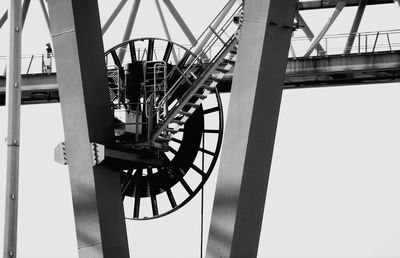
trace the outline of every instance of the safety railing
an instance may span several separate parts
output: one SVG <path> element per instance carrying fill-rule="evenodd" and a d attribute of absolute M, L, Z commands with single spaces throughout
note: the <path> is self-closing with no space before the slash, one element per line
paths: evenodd
<path fill-rule="evenodd" d="M 48 73 L 48 74 L 56 72 L 56 68 L 55 59 L 53 55 L 41 54 L 34 55 L 23 55 L 21 59 L 21 74 L 39 74 Z M 8 61 L 6 56 L 0 56 L 0 75 L 6 76 L 7 64 Z"/>
<path fill-rule="evenodd" d="M 238 7 L 229 12 L 229 15 L 224 12 L 225 7 L 216 17 L 199 37 L 194 45 L 188 50 L 195 55 L 190 57 L 189 57 L 184 69 L 182 69 L 176 65 L 167 76 L 167 80 L 172 76 L 178 72 L 181 76 L 174 83 L 164 97 L 159 101 L 158 105 L 162 106 L 166 103 L 168 103 L 170 99 L 175 93 L 179 87 L 187 82 L 191 85 L 197 79 L 195 72 L 200 65 L 205 71 L 210 64 L 213 64 L 218 57 L 232 41 L 236 34 L 238 27 L 231 25 L 235 22 L 233 18 L 242 12 L 242 3 Z M 212 58 L 208 57 L 207 55 L 211 50 L 217 46 L 222 46 L 216 50 L 216 55 Z M 175 101 L 170 104 L 168 109 L 171 110 L 180 103 Z M 210 61 L 206 63 L 202 61 L 206 59 Z"/>
<path fill-rule="evenodd" d="M 379 52 L 400 50 L 400 30 L 387 30 L 385 31 L 362 32 L 353 34 L 354 40 L 353 46 L 349 49 L 346 49 L 346 45 L 348 38 L 352 35 L 348 34 L 341 34 L 327 35 L 319 42 L 324 49 L 324 53 L 319 53 L 315 50 L 310 56 L 323 55 L 331 55 L 344 54 L 346 50 L 353 54 L 358 54 Z M 301 57 L 307 50 L 310 44 L 310 40 L 306 37 L 293 37 L 291 41 L 292 46 L 292 50 L 289 55 L 291 57 Z"/>

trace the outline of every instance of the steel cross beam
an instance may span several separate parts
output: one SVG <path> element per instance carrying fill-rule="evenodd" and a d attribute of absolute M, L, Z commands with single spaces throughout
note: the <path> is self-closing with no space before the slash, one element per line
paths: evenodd
<path fill-rule="evenodd" d="M 67 155 L 70 177 L 76 229 L 80 257 L 110 257 L 128 258 L 129 254 L 120 185 L 120 174 L 107 165 L 107 160 L 93 167 L 91 144 L 93 142 L 108 146 L 112 145 L 113 133 L 113 116 L 110 105 L 105 62 L 103 52 L 102 35 L 97 0 L 48 0 L 51 30 L 58 70 L 57 78 L 59 86 Z"/>
<path fill-rule="evenodd" d="M 285 74 L 285 70 L 296 5 L 296 0 L 247 0 L 244 7 L 244 22 L 240 37 L 240 42 L 234 76 L 224 141 L 211 221 L 206 257 L 257 257 L 257 253 L 266 197 L 272 155 Z"/>

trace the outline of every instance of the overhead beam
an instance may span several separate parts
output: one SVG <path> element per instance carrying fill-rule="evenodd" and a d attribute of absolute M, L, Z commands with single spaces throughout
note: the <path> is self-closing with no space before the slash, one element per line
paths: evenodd
<path fill-rule="evenodd" d="M 59 87 L 67 156 L 70 178 L 79 256 L 84 257 L 107 258 L 128 258 L 129 254 L 124 213 L 120 185 L 120 173 L 107 165 L 107 160 L 97 165 L 93 165 L 93 160 L 91 143 L 97 143 L 107 147 L 113 145 L 113 115 L 110 107 L 106 68 L 103 52 L 104 51 L 98 6 L 97 0 L 48 0 L 52 38 L 57 62 L 57 76 Z"/>
<path fill-rule="evenodd" d="M 296 0 L 247 0 L 244 7 L 244 21 L 241 33 L 230 101 L 224 141 L 221 157 L 206 253 L 206 257 L 257 257 L 258 246 L 263 217 L 275 136 L 277 125 L 287 58 L 288 54 L 296 4 Z"/>
<path fill-rule="evenodd" d="M 162 10 L 161 7 L 159 0 L 155 0 L 156 6 L 162 23 L 164 31 L 166 35 L 166 38 L 170 41 L 172 40 L 167 24 Z M 178 58 L 175 50 L 173 47 L 172 51 L 173 57 L 176 64 L 178 64 Z"/>

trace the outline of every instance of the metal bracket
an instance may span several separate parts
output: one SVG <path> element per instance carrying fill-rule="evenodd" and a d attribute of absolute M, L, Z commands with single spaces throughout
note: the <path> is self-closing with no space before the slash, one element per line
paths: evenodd
<path fill-rule="evenodd" d="M 58 163 L 63 165 L 67 165 L 67 158 L 66 147 L 64 142 L 61 142 L 55 147 L 54 152 L 54 161 Z"/>
<path fill-rule="evenodd" d="M 91 148 L 92 160 L 92 165 L 95 166 L 99 164 L 104 160 L 105 156 L 105 146 L 97 143 L 92 143 L 90 144 Z M 68 163 L 68 159 L 65 142 L 62 142 L 56 146 L 54 152 L 54 158 L 55 162 L 56 162 L 63 165 L 67 165 Z"/>
<path fill-rule="evenodd" d="M 95 166 L 101 163 L 105 158 L 105 146 L 97 143 L 91 143 L 92 159 L 93 166 Z"/>

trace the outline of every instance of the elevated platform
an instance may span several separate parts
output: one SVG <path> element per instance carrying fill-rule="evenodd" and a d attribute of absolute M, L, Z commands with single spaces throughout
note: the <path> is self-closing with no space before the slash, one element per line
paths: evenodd
<path fill-rule="evenodd" d="M 316 56 L 305 58 L 289 58 L 287 66 L 285 84 L 284 89 L 339 86 L 362 84 L 400 82 L 400 51 L 388 51 L 381 52 L 345 55 Z M 22 104 L 28 104 L 49 103 L 58 102 L 59 98 L 57 86 L 57 80 L 55 72 L 50 74 L 34 74 L 24 75 L 22 79 Z M 232 78 L 233 74 L 226 74 L 217 86 L 220 92 L 230 92 Z M 4 76 L 0 76 L 0 105 L 5 105 L 5 85 L 6 81 Z"/>

